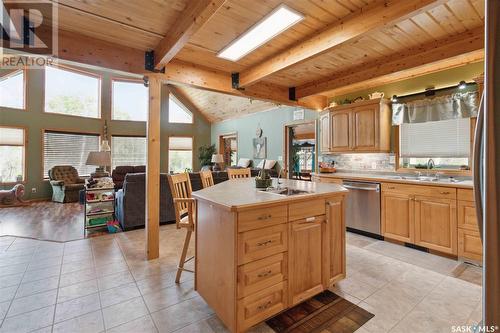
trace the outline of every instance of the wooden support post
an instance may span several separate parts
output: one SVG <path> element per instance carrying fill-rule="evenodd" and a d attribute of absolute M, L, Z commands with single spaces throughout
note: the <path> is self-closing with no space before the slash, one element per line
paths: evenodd
<path fill-rule="evenodd" d="M 147 126 L 147 154 L 146 177 L 146 251 L 148 260 L 159 258 L 159 239 L 160 199 L 160 128 L 161 94 L 161 80 L 153 77 L 149 79 L 149 108 Z"/>

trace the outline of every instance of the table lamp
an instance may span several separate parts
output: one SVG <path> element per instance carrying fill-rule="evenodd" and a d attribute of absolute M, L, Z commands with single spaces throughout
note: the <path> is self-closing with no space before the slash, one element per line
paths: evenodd
<path fill-rule="evenodd" d="M 214 163 L 213 170 L 214 171 L 221 171 L 221 167 L 220 164 L 224 162 L 223 155 L 221 154 L 213 154 L 212 157 L 211 162 Z"/>
<path fill-rule="evenodd" d="M 89 152 L 89 154 L 86 161 L 86 165 L 92 165 L 97 166 L 96 171 L 90 175 L 93 178 L 108 177 L 109 173 L 103 169 L 111 165 L 111 155 L 109 151 L 101 151 L 99 152 Z"/>

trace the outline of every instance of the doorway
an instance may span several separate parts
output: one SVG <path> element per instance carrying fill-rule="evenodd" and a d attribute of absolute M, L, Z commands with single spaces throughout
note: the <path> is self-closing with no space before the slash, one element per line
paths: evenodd
<path fill-rule="evenodd" d="M 224 163 L 223 168 L 230 166 L 236 165 L 238 160 L 238 139 L 237 132 L 219 135 L 219 154 L 222 154 Z"/>
<path fill-rule="evenodd" d="M 314 172 L 316 168 L 317 155 L 316 134 L 316 121 L 311 121 L 297 124 L 285 125 L 284 166 L 286 177 L 292 179 L 306 180 L 310 181 L 312 172 Z"/>

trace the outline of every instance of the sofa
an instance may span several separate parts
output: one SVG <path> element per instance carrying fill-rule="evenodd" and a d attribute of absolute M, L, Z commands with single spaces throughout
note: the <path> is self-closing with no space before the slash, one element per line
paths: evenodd
<path fill-rule="evenodd" d="M 125 231 L 145 226 L 145 200 L 146 196 L 145 173 L 129 173 L 124 177 L 123 188 L 117 191 L 115 196 L 115 211 L 116 219 L 119 221 L 121 228 Z M 171 191 L 168 182 L 167 174 L 163 173 L 160 176 L 160 224 L 175 222 L 175 214 Z M 197 173 L 189 173 L 193 192 L 202 189 L 201 176 Z M 219 183 L 228 179 L 227 172 L 213 172 L 214 184 Z"/>
<path fill-rule="evenodd" d="M 85 180 L 78 175 L 78 171 L 72 166 L 69 165 L 53 166 L 48 172 L 49 180 L 53 192 L 52 197 L 52 201 L 61 203 L 78 202 L 79 200 L 79 192 L 84 188 Z"/>
<path fill-rule="evenodd" d="M 128 173 L 143 173 L 147 170 L 145 165 L 141 165 L 139 166 L 117 166 L 112 172 L 112 178 L 115 185 L 115 189 L 116 191 L 122 188 L 125 177 Z"/>

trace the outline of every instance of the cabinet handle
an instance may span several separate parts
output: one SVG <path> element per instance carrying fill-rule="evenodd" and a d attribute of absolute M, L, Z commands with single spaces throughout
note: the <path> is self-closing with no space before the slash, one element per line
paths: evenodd
<path fill-rule="evenodd" d="M 395 189 L 395 187 L 393 186 L 388 186 L 387 189 Z"/>
<path fill-rule="evenodd" d="M 272 240 L 268 240 L 261 242 L 257 243 L 257 246 L 266 246 L 268 244 L 272 243 Z"/>
<path fill-rule="evenodd" d="M 260 278 L 262 277 L 266 277 L 270 275 L 272 272 L 273 271 L 269 270 L 258 274 L 257 276 Z"/>
<path fill-rule="evenodd" d="M 266 303 L 259 306 L 258 307 L 257 309 L 260 310 L 264 310 L 268 308 L 272 303 L 273 302 L 270 301 L 266 302 Z"/>
<path fill-rule="evenodd" d="M 258 217 L 258 220 L 265 220 L 270 218 L 273 216 L 271 214 L 267 215 Z"/>
<path fill-rule="evenodd" d="M 313 222 L 317 219 L 316 218 L 314 215 L 313 217 L 309 217 L 304 220 L 307 222 Z"/>
<path fill-rule="evenodd" d="M 439 193 L 444 194 L 450 194 L 450 192 L 448 191 L 442 191 Z"/>

